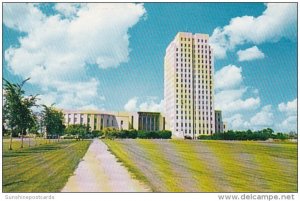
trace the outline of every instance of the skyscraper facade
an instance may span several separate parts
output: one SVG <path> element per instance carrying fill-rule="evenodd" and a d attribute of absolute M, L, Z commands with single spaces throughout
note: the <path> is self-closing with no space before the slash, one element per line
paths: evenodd
<path fill-rule="evenodd" d="M 189 136 L 193 138 L 200 134 L 211 134 L 215 133 L 215 122 L 214 99 L 214 81 L 213 77 L 214 71 L 214 64 L 213 51 L 211 47 L 208 43 L 209 36 L 206 34 L 195 34 L 183 32 L 179 32 L 174 39 L 169 45 L 166 50 L 166 54 L 164 60 L 164 91 L 166 128 L 172 131 L 173 134 L 179 137 Z"/>

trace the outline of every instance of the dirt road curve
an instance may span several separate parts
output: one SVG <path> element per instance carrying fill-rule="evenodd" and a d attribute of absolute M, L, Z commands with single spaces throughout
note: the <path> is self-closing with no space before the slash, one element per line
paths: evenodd
<path fill-rule="evenodd" d="M 78 168 L 75 170 L 74 175 L 70 177 L 66 185 L 61 191 L 64 192 L 148 192 L 149 188 L 136 180 L 134 180 L 126 169 L 126 168 L 122 166 L 112 154 L 107 150 L 107 146 L 100 140 L 97 139 L 93 141 L 83 159 L 79 164 Z"/>

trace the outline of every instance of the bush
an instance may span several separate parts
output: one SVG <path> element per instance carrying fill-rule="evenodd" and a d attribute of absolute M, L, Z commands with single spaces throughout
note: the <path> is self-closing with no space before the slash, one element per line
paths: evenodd
<path fill-rule="evenodd" d="M 230 130 L 224 133 L 218 133 L 211 135 L 200 135 L 197 137 L 198 139 L 207 140 L 260 140 L 264 141 L 270 138 L 275 139 L 279 139 L 283 140 L 288 139 L 288 136 L 289 135 L 280 133 L 274 134 L 272 129 L 269 128 L 257 131 L 246 130 L 248 131 L 236 131 Z"/>
<path fill-rule="evenodd" d="M 103 135 L 103 133 L 101 131 L 97 130 L 93 130 L 91 133 L 91 137 L 93 138 L 97 138 Z"/>
<path fill-rule="evenodd" d="M 158 135 L 159 133 L 159 138 L 166 139 L 171 139 L 172 133 L 171 131 L 163 130 L 164 131 L 159 131 L 159 132 Z"/>
<path fill-rule="evenodd" d="M 134 130 L 129 130 L 128 133 L 128 138 L 134 139 L 137 138 L 138 134 L 137 130 L 132 129 Z"/>
<path fill-rule="evenodd" d="M 60 138 L 65 139 L 76 139 L 76 136 L 74 135 L 66 134 L 68 135 L 64 135 Z"/>
<path fill-rule="evenodd" d="M 116 128 L 112 128 L 108 127 L 103 129 L 103 136 L 104 134 L 105 138 L 110 139 L 114 139 L 118 137 L 119 136 L 119 132 Z"/>
<path fill-rule="evenodd" d="M 148 138 L 147 132 L 141 130 L 137 132 L 137 138 L 143 139 L 147 139 L 147 136 Z"/>
<path fill-rule="evenodd" d="M 211 140 L 212 138 L 212 136 L 210 135 L 198 135 L 197 139 L 204 140 Z"/>
<path fill-rule="evenodd" d="M 128 138 L 129 139 L 133 139 L 137 138 L 144 139 L 170 139 L 172 135 L 172 133 L 173 132 L 164 130 L 162 131 L 145 131 L 139 130 L 139 131 L 132 129 L 134 130 L 124 130 L 118 131 L 117 129 L 113 128 L 105 128 L 102 133 L 103 133 L 104 137 L 109 139 L 113 139 L 117 138 L 124 139 Z"/>

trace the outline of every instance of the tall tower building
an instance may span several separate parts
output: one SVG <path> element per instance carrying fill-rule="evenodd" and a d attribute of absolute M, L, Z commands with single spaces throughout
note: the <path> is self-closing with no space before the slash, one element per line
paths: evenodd
<path fill-rule="evenodd" d="M 214 99 L 214 81 L 213 77 L 214 71 L 214 62 L 213 51 L 211 47 L 208 43 L 209 36 L 206 34 L 195 34 L 183 32 L 179 32 L 174 39 L 169 45 L 166 50 L 166 54 L 164 60 L 164 95 L 165 105 L 166 127 L 174 134 L 179 137 L 190 136 L 193 138 L 200 134 L 211 134 L 215 133 L 215 122 Z"/>

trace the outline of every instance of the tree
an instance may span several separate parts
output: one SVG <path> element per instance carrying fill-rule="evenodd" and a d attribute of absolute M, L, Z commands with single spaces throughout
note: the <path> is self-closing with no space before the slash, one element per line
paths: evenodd
<path fill-rule="evenodd" d="M 45 127 L 46 131 L 46 136 L 49 137 L 53 137 L 53 135 L 56 135 L 58 139 L 58 136 L 63 134 L 65 127 L 63 123 L 64 121 L 64 117 L 62 111 L 60 111 L 54 108 L 52 103 L 52 105 L 50 106 L 42 105 L 43 109 L 42 114 L 42 125 Z"/>
<path fill-rule="evenodd" d="M 74 125 L 70 125 L 65 129 L 65 133 L 68 134 L 75 135 L 79 138 L 76 139 L 83 139 L 87 137 L 87 134 L 91 133 L 90 132 L 90 126 L 88 126 L 81 124 L 72 124 Z"/>
<path fill-rule="evenodd" d="M 23 135 L 26 135 L 26 130 L 32 128 L 34 120 L 32 110 L 31 112 L 31 107 L 36 106 L 37 96 L 39 95 L 32 95 L 25 97 L 25 91 L 22 89 L 24 85 L 30 78 L 28 78 L 19 84 L 15 84 L 8 81 L 4 78 L 4 99 L 5 97 L 4 106 L 4 115 L 5 121 L 11 130 L 10 142 L 9 149 L 12 150 L 12 137 L 15 132 L 16 131 L 21 133 L 22 142 L 20 147 L 23 148 Z"/>

